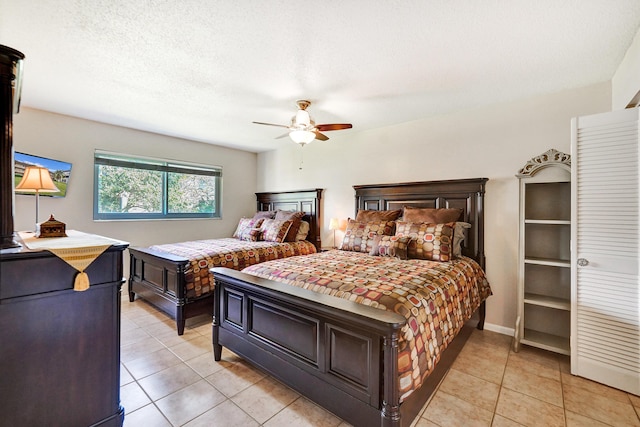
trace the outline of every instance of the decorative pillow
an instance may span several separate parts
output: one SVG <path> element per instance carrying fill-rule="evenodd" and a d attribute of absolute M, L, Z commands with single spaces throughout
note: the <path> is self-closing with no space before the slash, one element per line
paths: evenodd
<path fill-rule="evenodd" d="M 291 220 L 287 220 L 265 219 L 261 227 L 262 236 L 262 240 L 267 241 L 271 241 L 280 243 L 284 242 L 288 232 L 292 225 L 293 221 Z"/>
<path fill-rule="evenodd" d="M 288 232 L 286 237 L 284 241 L 289 242 L 295 242 L 302 219 L 305 215 L 305 212 L 297 211 L 287 211 L 277 210 L 275 216 L 276 220 L 292 220 L 292 225 Z"/>
<path fill-rule="evenodd" d="M 305 221 L 301 221 L 301 223 L 296 236 L 295 241 L 301 241 L 306 239 L 308 235 L 310 229 L 310 225 L 309 222 Z"/>
<path fill-rule="evenodd" d="M 396 224 L 392 221 L 372 222 L 361 222 L 349 219 L 342 244 L 340 250 L 370 253 L 373 245 L 373 240 L 376 235 L 393 235 L 394 225 Z"/>
<path fill-rule="evenodd" d="M 412 238 L 408 245 L 408 258 L 413 258 L 444 262 L 452 260 L 452 250 L 454 230 L 454 223 L 439 224 L 427 223 L 414 223 L 401 221 L 396 223 L 396 236 L 407 236 Z"/>
<path fill-rule="evenodd" d="M 408 244 L 411 238 L 407 236 L 387 236 L 378 235 L 374 236 L 372 248 L 368 255 L 376 256 L 393 257 L 405 260 L 408 258 L 407 254 Z"/>
<path fill-rule="evenodd" d="M 254 214 L 253 219 L 272 219 L 275 217 L 276 211 L 259 211 Z"/>
<path fill-rule="evenodd" d="M 250 229 L 244 229 L 238 237 L 240 240 L 247 241 L 256 242 L 260 240 L 261 240 L 262 231 L 261 228 L 254 228 Z"/>
<path fill-rule="evenodd" d="M 458 257 L 462 256 L 462 249 L 461 245 L 465 238 L 465 229 L 468 229 L 472 227 L 472 225 L 468 223 L 464 222 L 456 222 L 454 227 L 453 248 L 453 256 L 457 258 Z"/>
<path fill-rule="evenodd" d="M 384 210 L 380 211 L 372 210 L 359 210 L 356 216 L 355 220 L 361 222 L 375 222 L 390 221 L 394 221 L 398 219 L 402 211 L 399 209 L 397 210 Z"/>
<path fill-rule="evenodd" d="M 246 218 L 244 217 L 239 220 L 238 226 L 232 236 L 232 237 L 241 239 L 241 236 L 245 230 L 250 230 L 253 228 L 259 228 L 264 220 L 262 219 Z"/>
<path fill-rule="evenodd" d="M 458 220 L 462 213 L 463 209 L 453 208 L 418 208 L 407 206 L 403 207 L 403 214 L 402 221 L 417 223 L 420 222 L 436 224 L 454 222 Z"/>

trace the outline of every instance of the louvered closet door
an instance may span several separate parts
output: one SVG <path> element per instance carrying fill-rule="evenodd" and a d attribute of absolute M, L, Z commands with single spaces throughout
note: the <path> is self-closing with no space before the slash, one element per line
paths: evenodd
<path fill-rule="evenodd" d="M 577 118 L 572 121 L 572 324 L 571 351 L 571 372 L 575 374 L 636 394 L 640 394 L 639 271 L 639 235 L 638 108 Z"/>

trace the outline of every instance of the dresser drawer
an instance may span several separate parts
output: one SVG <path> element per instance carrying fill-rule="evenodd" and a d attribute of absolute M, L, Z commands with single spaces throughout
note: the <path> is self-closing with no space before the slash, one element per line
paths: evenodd
<path fill-rule="evenodd" d="M 0 300 L 50 292 L 73 289 L 74 281 L 78 271 L 61 259 L 46 251 L 43 251 L 27 258 L 3 259 L 0 271 Z M 94 285 L 122 280 L 122 250 L 108 250 L 99 256 L 85 271 L 89 278 L 90 284 Z"/>

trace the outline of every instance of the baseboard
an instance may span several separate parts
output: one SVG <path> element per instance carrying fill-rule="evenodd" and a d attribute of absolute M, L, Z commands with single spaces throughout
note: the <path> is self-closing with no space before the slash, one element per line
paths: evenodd
<path fill-rule="evenodd" d="M 502 326 L 489 323 L 485 323 L 484 325 L 484 329 L 487 330 L 498 333 L 506 335 L 513 337 L 515 333 L 515 329 Z"/>

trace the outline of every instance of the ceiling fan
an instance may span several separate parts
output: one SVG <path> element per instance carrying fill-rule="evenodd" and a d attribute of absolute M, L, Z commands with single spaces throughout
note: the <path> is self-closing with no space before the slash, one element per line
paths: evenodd
<path fill-rule="evenodd" d="M 309 100 L 298 100 L 296 103 L 298 107 L 296 114 L 292 117 L 289 125 L 284 125 L 254 121 L 253 123 L 263 125 L 282 127 L 289 129 L 289 132 L 276 138 L 276 139 L 284 137 L 288 135 L 293 141 L 303 146 L 311 142 L 315 139 L 325 141 L 330 138 L 320 132 L 348 129 L 352 128 L 351 124 L 316 124 L 310 116 L 307 110 L 311 103 Z"/>

